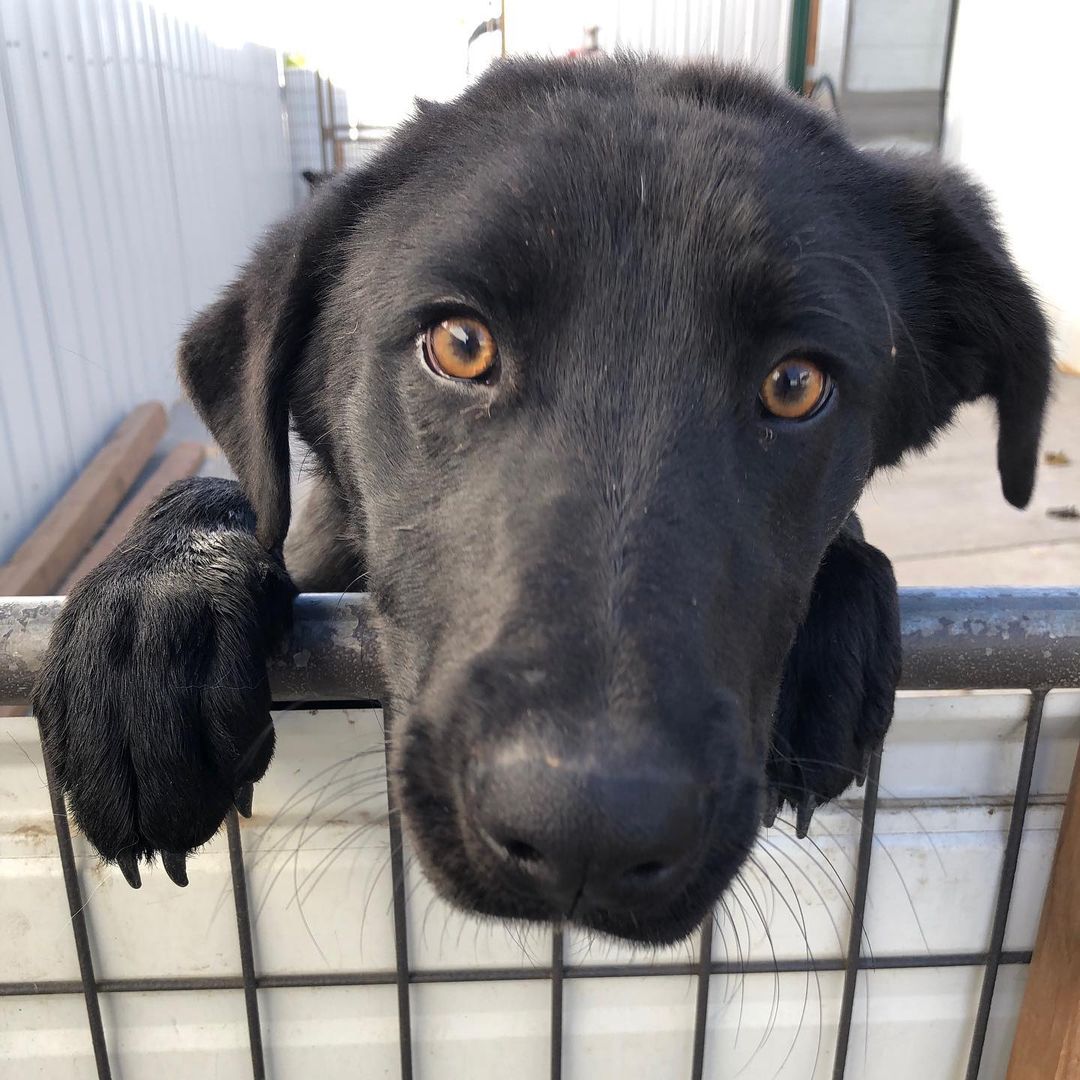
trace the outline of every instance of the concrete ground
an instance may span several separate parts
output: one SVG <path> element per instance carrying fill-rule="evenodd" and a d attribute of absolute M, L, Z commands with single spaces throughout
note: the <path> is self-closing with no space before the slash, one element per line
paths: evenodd
<path fill-rule="evenodd" d="M 962 410 L 956 422 L 931 451 L 877 477 L 858 507 L 868 539 L 890 555 L 901 585 L 952 586 L 1005 585 L 1080 586 L 1080 519 L 1057 519 L 1046 512 L 1052 508 L 1080 507 L 1080 378 L 1059 374 L 1044 436 L 1044 452 L 1063 452 L 1068 463 L 1049 464 L 1042 460 L 1032 503 L 1022 512 L 1004 502 L 996 470 L 996 424 L 992 407 L 984 403 Z M 172 410 L 167 446 L 182 438 L 208 439 L 207 433 L 186 403 L 178 403 Z M 203 475 L 229 475 L 228 466 L 217 447 L 210 447 Z"/>
<path fill-rule="evenodd" d="M 931 451 L 877 477 L 858 507 L 867 537 L 890 556 L 901 585 L 1005 585 L 1080 586 L 1080 517 L 1065 520 L 1048 514 L 1051 509 L 1075 507 L 1080 514 L 1080 378 L 1058 374 L 1044 436 L 1043 451 L 1034 495 L 1026 511 L 1017 511 L 1002 497 L 996 469 L 996 423 L 992 407 L 984 403 L 963 409 L 956 423 Z M 1063 452 L 1068 463 L 1047 464 L 1046 453 Z"/>

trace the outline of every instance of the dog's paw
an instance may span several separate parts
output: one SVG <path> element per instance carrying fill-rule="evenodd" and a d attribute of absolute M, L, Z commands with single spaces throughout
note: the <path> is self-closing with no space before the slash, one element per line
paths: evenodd
<path fill-rule="evenodd" d="M 863 782 L 873 752 L 880 747 L 892 719 L 895 691 L 900 678 L 901 644 L 897 589 L 891 565 L 882 553 L 864 540 L 854 520 L 829 547 L 815 581 L 810 607 L 787 660 L 777 706 L 768 770 L 769 786 L 764 818 L 769 825 L 786 800 L 796 811 L 797 835 L 804 837 L 816 806 L 841 794 L 854 782 Z"/>
<path fill-rule="evenodd" d="M 136 521 L 122 545 L 73 590 L 56 624 L 32 699 L 46 749 L 77 825 L 106 860 L 117 862 L 131 885 L 140 885 L 138 862 L 157 855 L 176 884 L 186 884 L 185 855 L 214 836 L 232 805 L 250 815 L 253 783 L 266 771 L 274 748 L 266 658 L 289 625 L 295 589 L 278 558 L 266 552 L 254 538 L 254 515 L 236 483 L 200 479 L 175 484 Z"/>

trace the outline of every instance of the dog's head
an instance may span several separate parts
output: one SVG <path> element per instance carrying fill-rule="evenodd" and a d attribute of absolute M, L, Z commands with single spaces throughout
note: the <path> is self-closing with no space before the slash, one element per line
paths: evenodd
<path fill-rule="evenodd" d="M 605 64 L 503 63 L 451 105 L 423 105 L 372 165 L 329 186 L 302 215 L 273 232 L 226 295 L 191 327 L 180 353 L 185 383 L 253 501 L 262 543 L 279 547 L 289 524 L 289 416 L 344 503 L 377 608 L 392 720 L 396 791 L 428 872 L 448 897 L 482 913 L 538 919 L 565 918 L 637 940 L 668 941 L 690 932 L 741 864 L 758 828 L 777 687 L 822 559 L 874 470 L 929 442 L 962 402 L 990 394 L 1000 411 L 999 465 L 1006 498 L 1020 506 L 1030 497 L 1048 375 L 1047 332 L 1037 305 L 1006 254 L 980 193 L 942 165 L 859 153 L 824 115 L 747 74 L 622 60 Z"/>

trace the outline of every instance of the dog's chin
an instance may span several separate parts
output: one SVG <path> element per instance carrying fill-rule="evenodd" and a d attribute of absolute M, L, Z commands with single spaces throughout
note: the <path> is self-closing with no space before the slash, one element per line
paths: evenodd
<path fill-rule="evenodd" d="M 539 901 L 483 886 L 480 882 L 449 881 L 439 870 L 427 873 L 437 890 L 448 902 L 467 913 L 511 922 L 580 929 L 637 945 L 655 947 L 674 945 L 687 939 L 702 925 L 738 870 L 735 865 L 722 881 L 708 887 L 694 887 L 672 898 L 663 906 L 630 910 L 615 910 L 579 901 L 571 911 L 559 911 Z"/>

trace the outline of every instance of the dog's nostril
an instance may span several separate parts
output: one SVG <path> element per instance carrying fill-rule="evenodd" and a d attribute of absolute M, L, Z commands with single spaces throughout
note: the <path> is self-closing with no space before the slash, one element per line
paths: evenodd
<path fill-rule="evenodd" d="M 479 841 L 498 861 L 496 867 L 478 865 L 516 896 L 526 893 L 565 917 L 579 902 L 603 910 L 640 910 L 645 904 L 667 904 L 698 865 L 698 855 L 706 841 L 708 801 L 687 768 L 660 753 L 623 762 L 601 759 L 599 750 L 572 752 L 519 740 L 487 746 L 471 761 L 464 791 L 463 835 Z"/>
<path fill-rule="evenodd" d="M 537 863 L 542 861 L 543 857 L 540 851 L 526 842 L 516 839 L 502 840 L 502 846 L 511 858 L 522 863 Z"/>
<path fill-rule="evenodd" d="M 654 860 L 636 865 L 625 871 L 623 876 L 629 881 L 644 884 L 651 883 L 663 875 L 669 869 L 668 864 Z"/>

